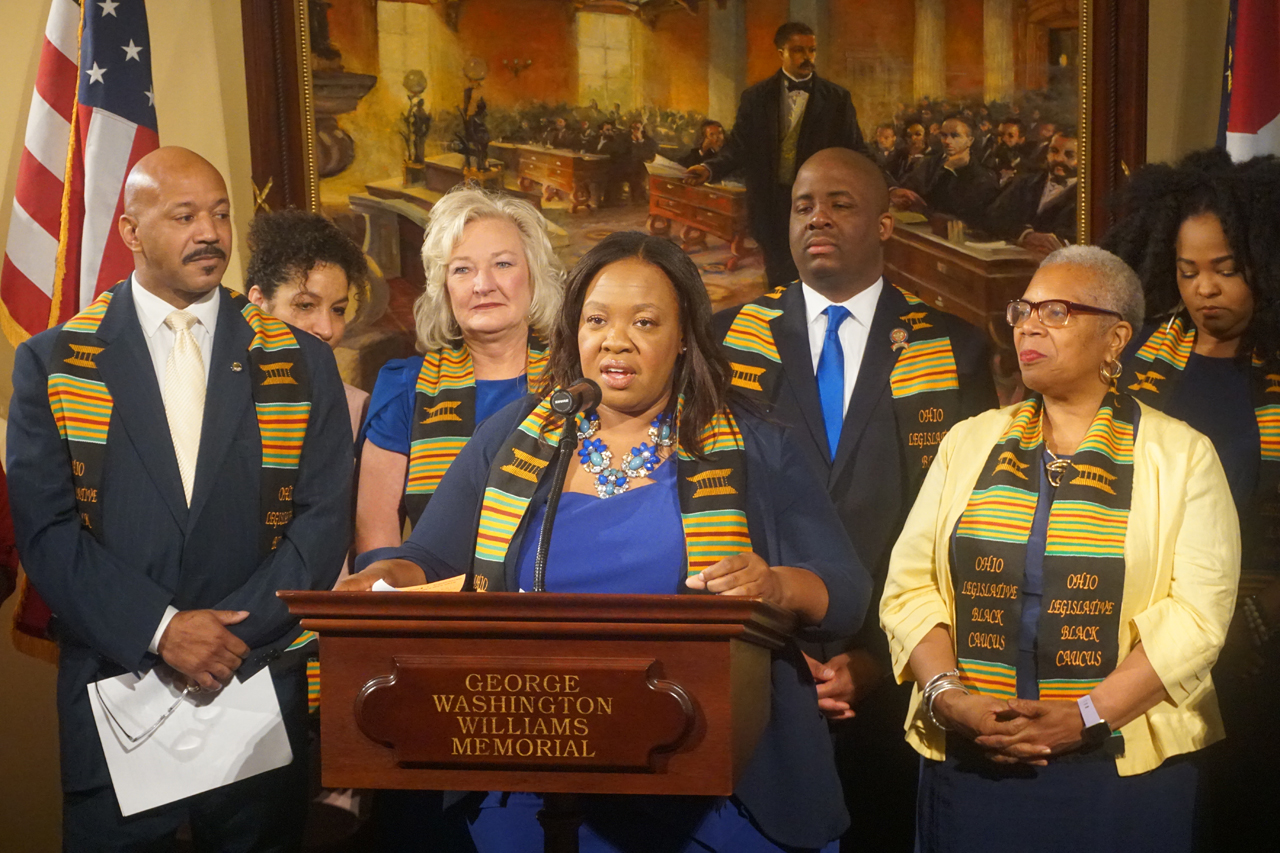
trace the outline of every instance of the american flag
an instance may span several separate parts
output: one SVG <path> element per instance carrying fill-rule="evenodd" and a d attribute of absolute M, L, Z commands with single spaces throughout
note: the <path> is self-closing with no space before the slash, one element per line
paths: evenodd
<path fill-rule="evenodd" d="M 83 8 L 73 0 L 52 0 L 26 131 L 0 281 L 0 323 L 14 345 L 45 329 L 64 322 L 132 270 L 132 256 L 118 234 L 117 223 L 123 207 L 122 189 L 129 170 L 142 156 L 159 147 L 144 0 L 83 0 Z"/>

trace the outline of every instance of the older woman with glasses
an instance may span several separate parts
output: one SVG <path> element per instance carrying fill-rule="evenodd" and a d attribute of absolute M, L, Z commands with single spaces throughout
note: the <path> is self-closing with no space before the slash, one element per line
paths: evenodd
<path fill-rule="evenodd" d="M 1225 476 L 1209 439 L 1116 389 L 1120 357 L 1143 316 L 1142 286 L 1130 267 L 1100 248 L 1072 246 L 1048 255 L 1023 296 L 1007 308 L 1029 400 L 961 422 L 945 437 L 893 554 L 881 610 L 898 678 L 918 685 L 907 723 L 907 738 L 923 757 L 917 831 L 920 851 L 1191 850 L 1198 770 L 1185 756 L 1223 737 L 1210 670 L 1223 643 L 1234 603 L 1240 552 L 1237 518 Z"/>

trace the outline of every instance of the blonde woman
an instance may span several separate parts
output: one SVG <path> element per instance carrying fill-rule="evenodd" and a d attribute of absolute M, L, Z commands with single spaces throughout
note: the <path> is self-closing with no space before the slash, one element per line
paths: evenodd
<path fill-rule="evenodd" d="M 459 188 L 447 194 L 433 207 L 422 251 L 427 287 L 413 306 L 420 356 L 390 362 L 379 372 L 364 429 L 357 499 L 355 542 L 357 553 L 401 544 L 404 518 L 415 524 L 446 470 L 481 421 L 537 386 L 546 363 L 546 337 L 562 303 L 563 269 L 551 247 L 546 219 L 529 203 L 476 189 Z"/>

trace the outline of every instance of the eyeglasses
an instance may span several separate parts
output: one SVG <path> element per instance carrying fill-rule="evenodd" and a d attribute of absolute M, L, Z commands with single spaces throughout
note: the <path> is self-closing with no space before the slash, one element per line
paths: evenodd
<path fill-rule="evenodd" d="M 1006 319 L 1010 326 L 1015 328 L 1023 324 L 1035 312 L 1043 325 L 1050 328 L 1057 328 L 1066 326 L 1072 314 L 1110 315 L 1122 319 L 1122 314 L 1110 310 L 1064 300 L 1046 300 L 1035 303 L 1020 299 L 1011 301 L 1007 304 Z"/>

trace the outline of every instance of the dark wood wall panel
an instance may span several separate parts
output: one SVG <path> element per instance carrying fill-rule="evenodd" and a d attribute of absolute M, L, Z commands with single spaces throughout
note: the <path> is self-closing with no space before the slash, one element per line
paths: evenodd
<path fill-rule="evenodd" d="M 1088 169 L 1091 243 L 1099 240 L 1113 221 L 1112 196 L 1123 185 L 1127 174 L 1144 164 L 1146 159 L 1148 36 L 1148 0 L 1093 0 L 1093 36 L 1091 77 L 1092 91 Z"/>
<path fill-rule="evenodd" d="M 307 208 L 309 203 L 306 149 L 298 56 L 298 22 L 301 12 L 298 0 L 241 0 L 253 180 L 256 195 L 262 193 L 262 199 L 273 211 L 288 207 Z"/>

